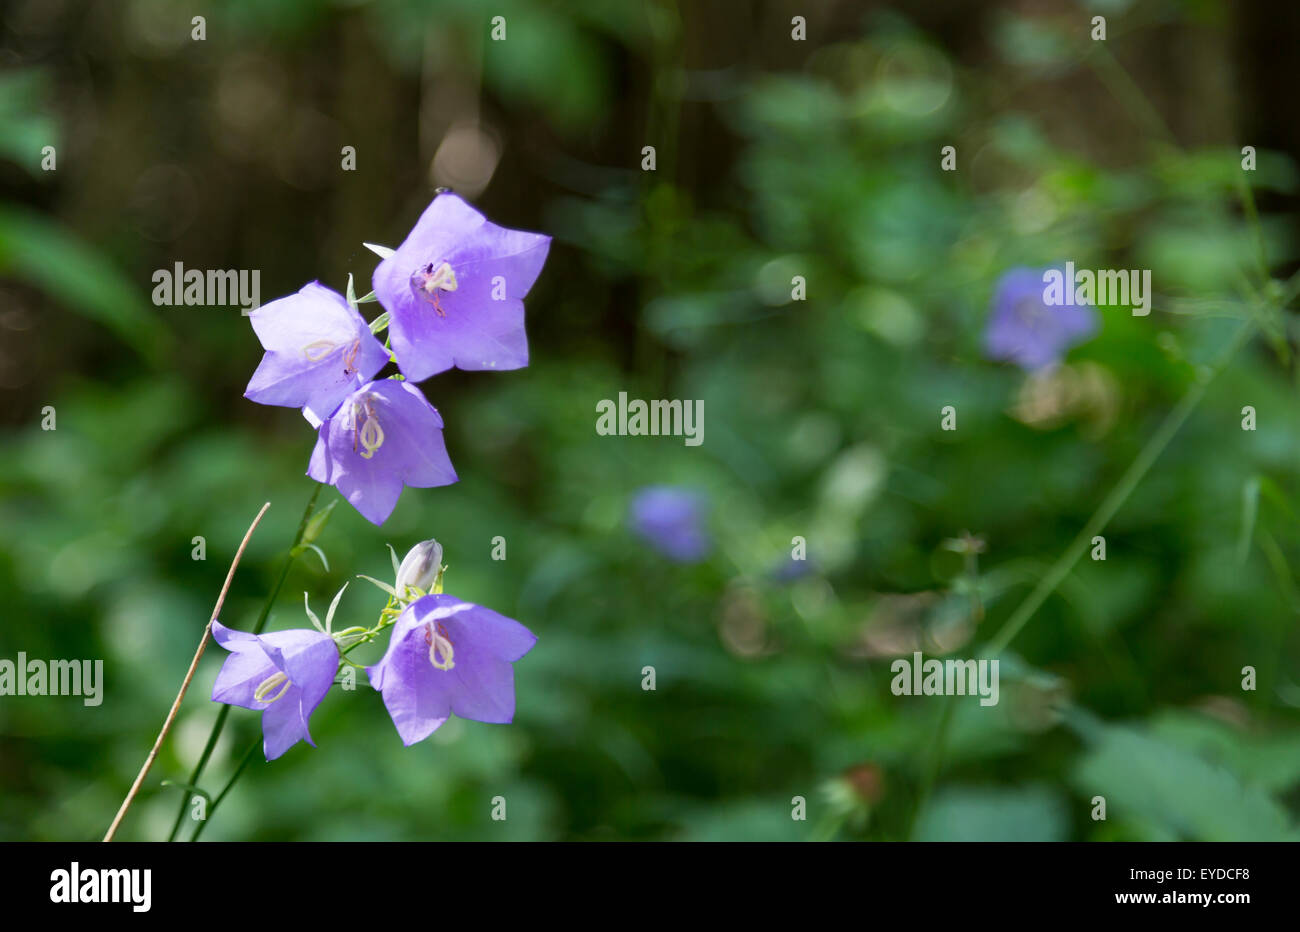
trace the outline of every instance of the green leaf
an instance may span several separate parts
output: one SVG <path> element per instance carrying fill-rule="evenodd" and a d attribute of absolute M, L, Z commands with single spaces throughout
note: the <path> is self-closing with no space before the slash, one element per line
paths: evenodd
<path fill-rule="evenodd" d="M 382 259 L 386 259 L 395 254 L 395 250 L 389 247 L 368 243 L 363 243 L 363 245 L 377 255 Z"/>
<path fill-rule="evenodd" d="M 107 326 L 150 362 L 161 363 L 172 345 L 171 334 L 163 329 L 158 317 L 150 312 L 145 298 L 132 282 L 100 254 L 43 217 L 28 211 L 6 206 L 0 208 L 0 278 L 7 275 L 31 283 L 71 310 Z"/>
<path fill-rule="evenodd" d="M 311 544 L 319 537 L 333 510 L 339 502 L 335 499 L 322 509 L 315 512 L 305 525 L 300 544 Z"/>
<path fill-rule="evenodd" d="M 1150 727 L 1155 737 L 1186 749 L 1210 761 L 1222 763 L 1249 780 L 1274 793 L 1285 793 L 1300 784 L 1300 735 L 1282 730 L 1265 731 L 1258 729 L 1243 731 L 1202 713 L 1177 710 L 1159 714 L 1152 719 Z"/>
<path fill-rule="evenodd" d="M 308 593 L 304 591 L 304 603 L 305 611 L 309 619 L 315 628 L 322 633 L 327 633 L 325 626 L 321 622 L 318 617 L 310 607 Z"/>
<path fill-rule="evenodd" d="M 325 624 L 327 632 L 331 632 L 333 619 L 337 608 L 342 596 L 350 583 L 345 582 L 332 600 L 328 609 Z"/>
<path fill-rule="evenodd" d="M 1040 785 L 1015 789 L 958 787 L 946 789 L 935 796 L 918 820 L 913 840 L 924 841 L 1058 841 L 1066 838 L 1069 822 L 1068 814 L 1064 801 L 1054 792 Z"/>
<path fill-rule="evenodd" d="M 329 565 L 325 554 L 319 546 L 309 543 L 303 543 L 292 549 L 291 553 L 295 558 L 305 551 L 309 550 L 317 554 L 323 565 L 326 572 L 330 572 Z"/>
<path fill-rule="evenodd" d="M 176 787 L 203 798 L 207 802 L 211 804 L 212 800 L 210 794 L 206 791 L 190 784 L 166 779 L 161 782 L 161 786 L 168 787 Z"/>
<path fill-rule="evenodd" d="M 366 580 L 391 596 L 396 597 L 396 593 L 393 587 L 374 578 L 364 574 L 357 574 L 358 577 Z"/>
<path fill-rule="evenodd" d="M 0 74 L 0 156 L 14 161 L 37 177 L 41 176 L 42 149 L 46 146 L 54 146 L 57 154 L 60 142 L 58 126 L 50 114 L 56 109 L 49 105 L 50 89 L 49 75 L 42 70 L 24 69 Z"/>
<path fill-rule="evenodd" d="M 1087 799 L 1100 795 L 1106 798 L 1109 818 L 1126 820 L 1139 837 L 1150 840 L 1171 838 L 1202 841 L 1297 841 L 1300 837 L 1284 809 L 1258 785 L 1244 783 L 1236 774 L 1187 750 L 1128 727 L 1101 725 L 1087 727 L 1092 746 L 1075 773 L 1074 784 Z"/>

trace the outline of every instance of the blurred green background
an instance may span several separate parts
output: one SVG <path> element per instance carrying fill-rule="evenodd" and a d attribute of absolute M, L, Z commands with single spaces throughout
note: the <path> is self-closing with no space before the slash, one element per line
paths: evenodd
<path fill-rule="evenodd" d="M 237 307 L 154 307 L 155 269 L 260 269 L 263 304 L 315 278 L 341 292 L 350 272 L 365 292 L 376 259 L 360 243 L 398 244 L 440 183 L 453 186 L 499 224 L 553 234 L 550 261 L 527 301 L 531 367 L 505 373 L 446 372 L 421 386 L 443 415 L 458 485 L 408 492 L 380 530 L 341 503 L 320 538 L 330 570 L 309 553 L 294 564 L 270 627 L 303 627 L 302 592 L 319 612 L 354 573 L 390 576 L 388 552 L 434 536 L 446 547 L 447 591 L 522 620 L 540 640 L 515 670 L 519 712 L 509 727 L 452 720 L 424 744 L 404 749 L 373 690 L 334 691 L 311 720 L 318 749 L 300 745 L 271 765 L 256 757 L 205 832 L 204 839 L 1295 839 L 1300 796 L 1299 482 L 1295 318 L 1288 310 L 1234 358 L 1106 530 L 1107 561 L 1083 558 L 1003 654 L 1001 703 L 956 702 L 940 753 L 945 700 L 893 696 L 889 660 L 903 654 L 975 656 L 1062 552 L 1249 309 L 1241 297 L 1262 289 L 1253 236 L 1235 186 L 1245 176 L 1260 204 L 1270 275 L 1296 269 L 1294 64 L 1286 59 L 1299 22 L 1291 4 L 1163 0 L 1091 2 L 480 2 L 231 0 L 217 4 L 13 0 L 0 18 L 0 658 L 103 658 L 105 699 L 0 697 L 0 840 L 101 837 L 162 723 L 242 533 L 264 500 L 273 503 L 238 572 L 221 620 L 250 628 L 314 486 L 304 475 L 314 436 L 298 413 L 241 398 L 261 349 Z M 1151 268 L 1157 294 L 1151 317 L 1101 308 L 1101 330 L 1047 377 L 986 360 L 981 341 L 996 280 L 1007 268 L 1069 260 L 1084 268 Z M 224 652 L 213 646 L 120 838 L 165 838 L 186 780 L 218 710 L 206 697 Z M 708 495 L 714 552 L 698 565 L 671 564 L 626 530 L 629 496 L 648 484 L 687 485 Z M 595 404 L 618 396 L 705 400 L 705 439 L 597 436 Z M 259 730 L 258 716 L 236 708 L 202 784 L 215 793 Z M 383 596 L 359 582 L 342 597 L 338 623 L 371 624 Z M 794 536 L 807 538 L 807 573 L 783 574 Z M 947 544 L 966 531 L 985 542 L 972 566 Z M 1258 171 L 1242 173 L 1240 146 L 1258 146 Z M 1088 39 L 1093 15 L 1107 16 L 1106 43 Z M 946 404 L 958 406 L 958 431 L 938 429 Z M 957 147 L 957 172 L 938 169 L 944 145 Z M 489 40 L 492 15 L 506 17 L 506 41 Z M 356 147 L 356 171 L 340 170 L 341 147 Z M 1258 430 L 1241 430 L 1242 406 L 1257 409 Z M 57 171 L 41 170 L 43 146 L 56 146 Z M 656 171 L 640 170 L 644 145 L 656 146 Z M 496 795 L 508 799 L 506 822 L 489 818 Z M 790 300 L 794 275 L 806 277 L 807 300 Z M 206 40 L 191 40 L 192 16 L 206 16 Z"/>

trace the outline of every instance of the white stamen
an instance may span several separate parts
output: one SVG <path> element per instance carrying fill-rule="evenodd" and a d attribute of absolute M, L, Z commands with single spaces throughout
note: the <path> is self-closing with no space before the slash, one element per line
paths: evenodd
<path fill-rule="evenodd" d="M 281 672 L 276 672 L 265 680 L 258 686 L 253 695 L 254 700 L 261 702 L 272 703 L 280 699 L 292 685 L 285 673 Z M 282 688 L 275 695 L 268 698 L 268 694 L 278 686 Z"/>
<path fill-rule="evenodd" d="M 323 338 L 317 340 L 302 347 L 302 352 L 308 361 L 314 363 L 321 361 L 333 352 L 340 345 L 332 341 Z"/>

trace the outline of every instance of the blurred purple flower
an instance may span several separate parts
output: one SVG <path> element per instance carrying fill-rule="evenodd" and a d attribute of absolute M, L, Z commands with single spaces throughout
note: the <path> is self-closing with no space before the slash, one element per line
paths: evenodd
<path fill-rule="evenodd" d="M 280 298 L 252 312 L 251 323 L 266 352 L 246 389 L 245 397 L 258 403 L 302 408 L 309 421 L 316 426 L 331 415 L 346 396 L 373 377 L 388 361 L 388 353 L 370 331 L 368 324 L 343 296 L 314 281 L 295 294 Z"/>
<path fill-rule="evenodd" d="M 215 681 L 211 697 L 215 701 L 263 712 L 264 753 L 268 761 L 276 759 L 301 739 L 315 746 L 308 729 L 309 718 L 333 684 L 339 661 L 338 647 L 330 636 L 311 629 L 289 630 L 258 636 L 225 627 L 218 621 L 212 621 L 213 639 L 230 652 Z"/>
<path fill-rule="evenodd" d="M 704 526 L 707 507 L 705 499 L 699 494 L 682 488 L 670 486 L 651 486 L 637 491 L 630 505 L 629 523 L 632 530 L 665 556 L 677 562 L 689 563 L 701 561 L 712 550 L 712 542 Z"/>
<path fill-rule="evenodd" d="M 373 275 L 374 294 L 391 316 L 390 333 L 400 369 L 408 379 L 419 381 L 453 367 L 469 370 L 514 369 L 528 365 L 523 299 L 540 273 L 549 249 L 550 237 L 496 226 L 454 193 L 438 194 L 394 254 L 380 262 Z"/>
<path fill-rule="evenodd" d="M 378 663 L 366 669 L 372 686 L 379 692 L 405 746 L 424 740 L 452 715 L 488 723 L 510 723 L 516 710 L 512 663 L 521 659 L 534 645 L 537 639 L 526 627 L 487 608 L 468 603 L 446 594 L 426 595 L 410 604 L 397 619 L 387 651 Z"/>
<path fill-rule="evenodd" d="M 771 578 L 774 582 L 782 584 L 792 583 L 811 575 L 815 569 L 810 560 L 787 557 L 776 565 L 771 571 Z"/>
<path fill-rule="evenodd" d="M 1047 305 L 1044 301 L 1043 271 L 1018 266 L 1006 272 L 996 284 L 986 335 L 986 351 L 990 358 L 1012 362 L 1028 371 L 1036 371 L 1058 362 L 1069 348 L 1083 342 L 1096 332 L 1097 322 L 1095 311 L 1087 305 Z"/>
<path fill-rule="evenodd" d="M 425 488 L 455 483 L 458 478 L 448 456 L 442 432 L 443 420 L 414 385 L 393 378 L 368 383 L 344 399 L 335 414 L 320 426 L 318 440 L 311 457 L 308 474 L 312 478 L 334 486 L 368 521 L 380 526 L 392 512 L 404 486 Z"/>

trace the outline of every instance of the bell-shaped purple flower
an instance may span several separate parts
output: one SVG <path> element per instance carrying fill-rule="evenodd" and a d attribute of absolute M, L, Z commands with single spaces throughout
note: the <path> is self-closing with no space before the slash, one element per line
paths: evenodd
<path fill-rule="evenodd" d="M 707 504 L 703 496 L 690 490 L 672 486 L 651 486 L 639 490 L 632 499 L 629 511 L 629 525 L 633 531 L 669 559 L 684 563 L 699 562 L 712 550 L 712 542 L 705 527 Z"/>
<path fill-rule="evenodd" d="M 1087 305 L 1050 305 L 1045 302 L 1045 285 L 1042 270 L 1019 267 L 1007 271 L 997 283 L 985 337 L 986 351 L 990 358 L 1012 362 L 1028 371 L 1036 371 L 1059 362 L 1069 348 L 1086 340 L 1097 330 L 1096 312 Z"/>
<path fill-rule="evenodd" d="M 250 323 L 266 351 L 245 392 L 245 397 L 258 403 L 302 408 L 305 416 L 315 427 L 334 412 L 345 397 L 377 374 L 388 360 L 388 353 L 372 333 L 366 322 L 344 297 L 314 281 L 296 293 L 273 301 L 253 311 Z"/>
<path fill-rule="evenodd" d="M 364 517 L 378 526 L 392 513 L 404 486 L 425 488 L 450 484 L 458 478 L 447 454 L 440 415 L 415 386 L 401 380 L 385 379 L 367 383 L 344 399 L 333 416 L 321 425 L 307 474 L 317 481 L 333 485 Z"/>
<path fill-rule="evenodd" d="M 523 657 L 535 645 L 536 637 L 524 626 L 491 610 L 444 594 L 430 594 L 411 603 L 397 619 L 385 657 L 367 670 L 372 686 L 379 692 L 404 744 L 409 746 L 429 736 L 453 714 L 463 718 L 492 723 L 510 723 L 514 717 L 515 699 L 512 663 Z"/>
<path fill-rule="evenodd" d="M 550 237 L 496 226 L 454 193 L 438 194 L 394 254 L 380 262 L 373 275 L 374 295 L 391 316 L 390 332 L 399 367 L 407 378 L 417 382 L 455 366 L 464 370 L 513 369 L 528 365 L 523 299 L 540 273 L 549 248 Z"/>
<path fill-rule="evenodd" d="M 259 636 L 228 628 L 214 620 L 211 630 L 216 641 L 230 652 L 215 681 L 211 698 L 215 701 L 263 712 L 264 751 L 267 761 L 276 759 L 301 739 L 315 746 L 308 729 L 309 718 L 332 686 L 339 663 L 339 652 L 334 640 L 328 635 L 311 629 L 303 629 L 275 632 Z"/>

